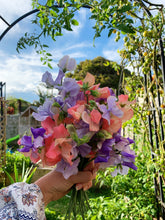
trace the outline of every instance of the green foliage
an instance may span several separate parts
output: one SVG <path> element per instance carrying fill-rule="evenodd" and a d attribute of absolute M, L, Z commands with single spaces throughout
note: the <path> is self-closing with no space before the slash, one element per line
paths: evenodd
<path fill-rule="evenodd" d="M 18 99 L 12 96 L 8 96 L 7 99 L 7 103 L 9 107 L 13 107 L 14 108 L 14 112 L 15 114 L 19 113 L 19 107 L 22 113 L 27 107 L 28 107 L 30 103 L 22 99 Z"/>
<path fill-rule="evenodd" d="M 31 166 L 31 162 L 29 157 L 25 157 L 24 155 L 17 151 L 13 153 L 7 152 L 6 155 L 6 163 L 5 170 L 10 174 L 14 172 L 14 164 L 15 162 L 18 170 L 18 173 L 21 174 L 22 172 L 22 165 L 24 160 L 25 162 L 25 169 L 26 169 Z"/>
<path fill-rule="evenodd" d="M 51 54 L 46 52 L 48 46 L 41 42 L 42 36 L 46 37 L 50 36 L 55 42 L 57 36 L 63 36 L 63 30 L 72 31 L 72 27 L 80 24 L 75 18 L 76 13 L 82 8 L 86 8 L 90 9 L 91 13 L 90 19 L 94 21 L 93 29 L 95 30 L 94 39 L 101 36 L 103 30 L 107 29 L 109 38 L 113 32 L 117 30 L 123 34 L 128 33 L 135 33 L 133 25 L 133 20 L 128 14 L 129 11 L 134 11 L 134 7 L 132 1 L 126 0 L 123 1 L 119 0 L 100 0 L 102 1 L 81 0 L 77 1 L 73 0 L 57 0 L 59 1 L 52 0 L 42 4 L 37 0 L 33 0 L 32 5 L 34 9 L 38 9 L 36 16 L 32 23 L 38 25 L 41 29 L 40 33 L 35 32 L 31 34 L 27 33 L 22 37 L 20 39 L 17 44 L 17 50 L 18 52 L 22 49 L 26 48 L 26 46 L 34 46 L 36 50 L 41 56 L 41 60 L 44 65 L 47 64 L 52 69 L 51 62 Z"/>
<path fill-rule="evenodd" d="M 16 182 L 25 182 L 30 184 L 33 176 L 37 168 L 37 167 L 34 168 L 32 164 L 32 166 L 27 168 L 25 172 L 25 161 L 23 161 L 22 168 L 22 173 L 21 177 L 18 173 L 18 171 L 17 166 L 15 161 L 14 164 L 14 179 L 6 170 L 5 168 L 4 171 L 5 173 L 9 179 L 10 183 L 12 184 Z"/>
<path fill-rule="evenodd" d="M 106 86 L 114 89 L 118 89 L 118 87 L 121 76 L 122 71 L 124 71 L 124 74 L 129 77 L 130 73 L 128 70 L 122 70 L 122 67 L 115 62 L 109 60 L 102 57 L 96 57 L 95 59 L 91 60 L 86 60 L 79 63 L 76 68 L 73 74 L 72 73 L 68 73 L 67 76 L 75 78 L 77 80 L 82 80 L 85 78 L 87 71 L 95 76 L 96 84 L 100 84 L 101 87 L 106 87 Z"/>

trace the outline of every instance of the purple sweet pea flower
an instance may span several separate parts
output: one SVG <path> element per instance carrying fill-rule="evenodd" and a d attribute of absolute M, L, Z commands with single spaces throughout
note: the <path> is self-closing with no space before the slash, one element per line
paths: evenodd
<path fill-rule="evenodd" d="M 121 164 L 124 166 L 126 166 L 135 170 L 137 170 L 137 167 L 133 164 L 135 163 L 129 162 L 125 162 L 125 161 Z"/>
<path fill-rule="evenodd" d="M 35 119 L 39 121 L 44 121 L 49 115 L 52 119 L 54 114 L 51 110 L 52 106 L 52 105 L 54 101 L 52 100 L 47 99 L 42 106 L 41 106 L 37 109 L 38 111 L 38 113 L 33 112 L 33 114 L 32 114 Z"/>
<path fill-rule="evenodd" d="M 109 88 L 110 94 L 111 96 L 115 96 L 115 94 L 113 90 L 114 89 Z"/>
<path fill-rule="evenodd" d="M 31 128 L 31 132 L 32 132 L 34 138 L 37 138 L 39 136 L 44 137 L 44 134 L 46 130 L 45 129 L 41 127 L 42 128 Z"/>
<path fill-rule="evenodd" d="M 79 153 L 82 157 L 86 157 L 91 151 L 92 147 L 91 146 L 87 144 L 85 144 L 78 146 L 77 149 Z"/>
<path fill-rule="evenodd" d="M 72 58 L 71 58 L 67 55 L 64 56 L 64 57 L 60 59 L 59 64 L 58 63 L 59 68 L 63 70 L 63 72 L 69 71 L 73 71 L 75 69 L 76 65 L 76 60 Z"/>
<path fill-rule="evenodd" d="M 53 87 L 54 85 L 54 81 L 52 77 L 52 74 L 50 72 L 46 71 L 43 75 L 42 78 L 42 82 L 45 82 L 48 87 Z"/>
<path fill-rule="evenodd" d="M 70 98 L 71 96 L 71 98 L 77 96 L 80 90 L 80 87 L 77 83 L 75 79 L 69 78 L 65 78 L 62 86 L 61 96 L 64 98 L 68 98 L 66 97 Z"/>
<path fill-rule="evenodd" d="M 58 172 L 62 173 L 65 179 L 67 179 L 72 175 L 76 175 L 78 172 L 78 165 L 80 161 L 80 158 L 79 158 L 75 160 L 72 165 L 69 164 L 65 161 L 63 159 L 57 163 L 56 170 Z"/>
<path fill-rule="evenodd" d="M 110 142 L 114 140 L 113 139 L 111 140 L 112 139 L 108 139 L 104 141 L 101 148 L 98 152 L 98 154 L 95 160 L 93 161 L 96 163 L 104 162 L 108 162 L 108 161 L 110 157 L 110 151 L 112 150 L 110 146 Z"/>
<path fill-rule="evenodd" d="M 63 70 L 60 69 L 56 79 L 54 83 L 54 87 L 57 89 L 62 89 L 61 85 L 62 87 L 62 80 L 65 75 L 65 72 L 64 74 Z"/>
<path fill-rule="evenodd" d="M 24 146 L 24 148 L 20 149 L 18 149 L 18 151 L 23 152 L 28 152 L 33 148 L 32 137 L 30 136 L 23 136 L 21 139 L 21 140 L 20 144 Z"/>
<path fill-rule="evenodd" d="M 24 148 L 18 150 L 21 152 L 29 152 L 30 150 L 35 151 L 36 151 L 36 149 L 43 146 L 44 144 L 44 134 L 46 130 L 45 129 L 41 127 L 42 128 L 31 128 L 31 131 L 34 138 L 33 143 L 32 141 L 32 137 L 30 136 L 23 136 L 21 139 L 21 145 L 25 146 L 24 147 Z"/>
<path fill-rule="evenodd" d="M 110 125 L 110 113 L 111 113 L 116 116 L 120 118 L 121 117 L 123 116 L 123 112 L 118 108 L 116 104 L 116 100 L 117 100 L 115 96 L 110 96 L 107 98 L 107 102 L 108 106 L 107 106 L 103 104 L 102 104 L 98 106 L 100 110 L 103 114 L 102 113 L 102 118 L 106 119 Z"/>

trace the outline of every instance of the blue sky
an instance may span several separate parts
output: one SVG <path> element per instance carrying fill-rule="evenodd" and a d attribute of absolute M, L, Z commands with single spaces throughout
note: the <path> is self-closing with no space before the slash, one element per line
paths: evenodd
<path fill-rule="evenodd" d="M 16 44 L 20 37 L 26 32 L 33 32 L 36 27 L 31 24 L 32 16 L 26 18 L 13 27 L 2 40 L 0 43 L 0 81 L 6 82 L 6 95 L 24 99 L 30 102 L 38 100 L 38 96 L 36 94 L 36 90 L 41 80 L 42 74 L 46 71 L 50 71 L 55 78 L 58 70 L 57 67 L 58 60 L 67 54 L 71 57 L 76 59 L 77 63 L 86 59 L 92 59 L 98 56 L 102 56 L 106 58 L 120 63 L 120 58 L 117 50 L 122 48 L 122 39 L 116 44 L 114 35 L 108 39 L 106 31 L 103 33 L 102 37 L 95 40 L 95 48 L 93 45 L 93 40 L 94 32 L 92 29 L 93 22 L 88 19 L 90 15 L 90 9 L 81 9 L 79 13 L 76 15 L 79 22 L 79 26 L 74 27 L 72 32 L 63 31 L 63 36 L 58 38 L 55 43 L 48 38 L 44 42 L 50 45 L 49 51 L 52 53 L 53 63 L 52 62 L 53 70 L 51 70 L 47 67 L 42 65 L 39 55 L 35 52 L 34 48 L 23 49 L 19 55 L 16 51 Z M 11 23 L 25 13 L 30 11 L 32 9 L 30 0 L 1 0 L 0 15 L 9 23 Z M 0 20 L 0 34 L 7 28 L 6 24 Z M 165 0 L 158 0 L 157 3 L 163 3 Z"/>

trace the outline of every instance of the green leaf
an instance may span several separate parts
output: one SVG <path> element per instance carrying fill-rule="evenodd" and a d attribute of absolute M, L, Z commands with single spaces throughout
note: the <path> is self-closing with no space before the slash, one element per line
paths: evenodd
<path fill-rule="evenodd" d="M 15 162 L 14 164 L 14 170 L 15 178 L 15 182 L 19 182 L 18 173 L 17 167 Z"/>
<path fill-rule="evenodd" d="M 122 13 L 123 13 L 128 11 L 132 9 L 132 6 L 130 5 L 126 5 L 122 6 L 123 7 L 117 10 Z"/>
<path fill-rule="evenodd" d="M 124 24 L 120 24 L 115 27 L 117 28 L 125 33 L 135 33 L 135 32 L 132 27 L 128 26 Z"/>
<path fill-rule="evenodd" d="M 52 56 L 52 54 L 50 53 L 46 53 L 47 56 Z"/>
<path fill-rule="evenodd" d="M 26 183 L 30 184 L 32 180 L 32 178 L 34 175 L 36 171 L 37 167 L 35 167 L 29 176 L 29 173 L 28 176 L 26 179 Z M 33 165 L 32 166 L 33 168 Z"/>
<path fill-rule="evenodd" d="M 15 183 L 15 182 L 11 175 L 4 169 L 4 171 L 7 176 L 8 177 L 11 184 Z"/>
<path fill-rule="evenodd" d="M 72 26 L 73 25 L 78 26 L 79 24 L 79 22 L 77 20 L 73 19 L 71 21 Z"/>
<path fill-rule="evenodd" d="M 108 33 L 108 37 L 110 37 L 112 34 L 114 29 L 110 29 Z"/>
<path fill-rule="evenodd" d="M 53 68 L 49 62 L 48 64 L 47 64 L 50 69 L 54 69 Z"/>

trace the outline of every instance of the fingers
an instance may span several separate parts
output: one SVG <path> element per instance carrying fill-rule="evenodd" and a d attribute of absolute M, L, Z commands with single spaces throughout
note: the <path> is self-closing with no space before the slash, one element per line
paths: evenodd
<path fill-rule="evenodd" d="M 71 180 L 72 184 L 81 183 L 81 184 L 86 183 L 92 180 L 93 175 L 91 171 L 81 171 L 77 173 L 77 174 L 70 177 L 69 180 L 70 182 Z"/>
<path fill-rule="evenodd" d="M 96 178 L 97 172 L 99 168 L 99 164 L 95 164 L 92 162 L 89 164 L 88 165 L 84 170 L 89 170 L 90 170 L 91 174 L 92 174 L 91 179 L 90 181 L 83 183 L 81 182 L 76 184 L 76 189 L 78 190 L 83 189 L 85 191 L 92 187 L 92 180 Z M 82 171 L 84 172 L 86 171 Z"/>

